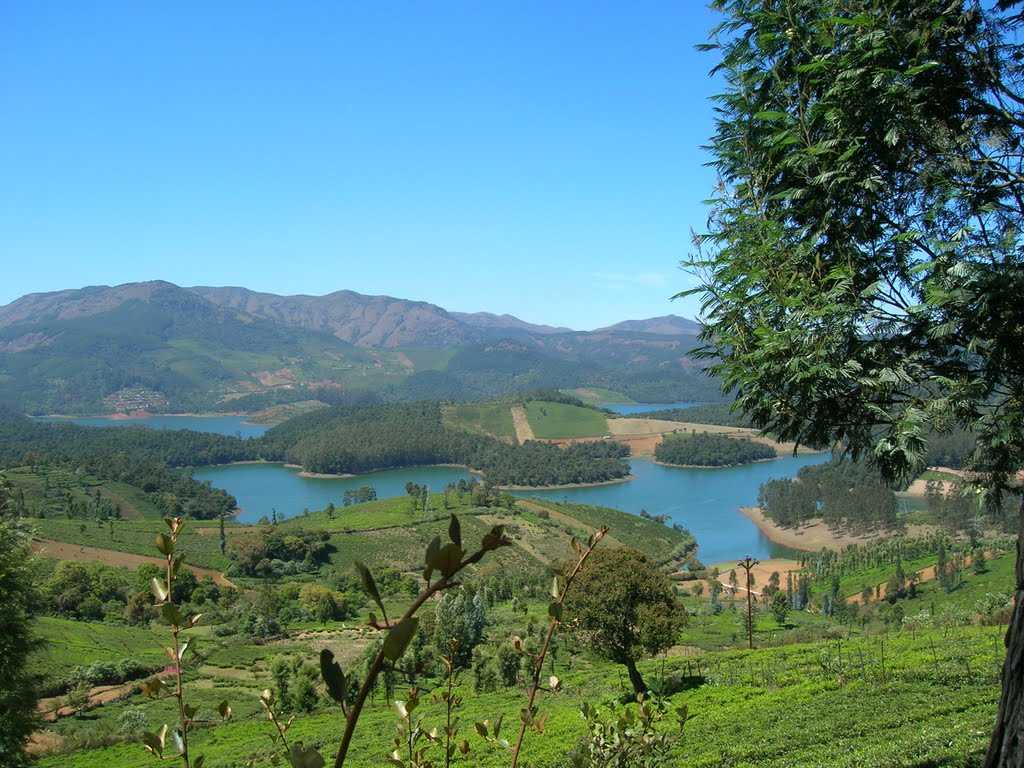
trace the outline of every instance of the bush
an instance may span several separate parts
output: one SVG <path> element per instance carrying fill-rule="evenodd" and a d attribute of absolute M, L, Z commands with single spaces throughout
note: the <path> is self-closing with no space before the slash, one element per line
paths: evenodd
<path fill-rule="evenodd" d="M 144 710 L 140 707 L 129 707 L 122 712 L 118 719 L 118 731 L 123 734 L 129 736 L 135 736 L 145 731 L 148 727 L 148 718 Z"/>

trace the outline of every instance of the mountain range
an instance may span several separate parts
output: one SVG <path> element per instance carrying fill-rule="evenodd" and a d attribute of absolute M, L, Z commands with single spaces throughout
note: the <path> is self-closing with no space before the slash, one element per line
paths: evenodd
<path fill-rule="evenodd" d="M 675 315 L 623 322 L 589 332 L 531 323 L 507 314 L 451 312 L 431 303 L 340 290 L 320 296 L 270 294 L 239 287 L 181 287 L 163 280 L 28 294 L 0 308 L 0 400 L 29 411 L 79 413 L 127 409 L 245 409 L 302 398 L 326 399 L 370 395 L 387 399 L 430 397 L 456 399 L 489 396 L 527 387 L 603 386 L 643 399 L 682 399 L 695 386 L 706 388 L 707 382 L 689 355 L 701 326 L 695 322 Z"/>

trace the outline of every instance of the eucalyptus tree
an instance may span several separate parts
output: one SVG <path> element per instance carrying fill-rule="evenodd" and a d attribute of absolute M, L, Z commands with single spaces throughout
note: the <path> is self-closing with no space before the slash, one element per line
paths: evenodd
<path fill-rule="evenodd" d="M 994 511 L 1024 461 L 1024 256 L 1020 232 L 1024 206 L 1024 85 L 1022 81 L 1021 0 L 981 3 L 964 0 L 715 0 L 725 17 L 705 47 L 715 53 L 724 88 L 716 98 L 717 126 L 709 148 L 720 180 L 707 225 L 686 265 L 700 278 L 705 356 L 745 416 L 785 441 L 840 445 L 852 456 L 869 458 L 888 479 L 907 479 L 923 469 L 929 435 L 962 427 L 977 437 L 970 465 L 981 473 L 977 491 Z M 1002 696 L 986 766 L 1024 766 L 1024 512 L 1021 508 L 1015 607 L 1008 632 Z"/>

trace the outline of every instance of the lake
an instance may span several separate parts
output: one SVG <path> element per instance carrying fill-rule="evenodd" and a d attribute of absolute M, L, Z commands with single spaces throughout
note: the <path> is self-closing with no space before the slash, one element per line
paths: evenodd
<path fill-rule="evenodd" d="M 829 454 L 806 454 L 738 467 L 716 469 L 668 468 L 640 458 L 631 459 L 634 481 L 586 488 L 520 491 L 515 495 L 612 507 L 636 514 L 643 509 L 653 516 L 664 514 L 689 529 L 697 539 L 700 558 L 709 564 L 750 555 L 761 558 L 791 554 L 789 550 L 772 544 L 738 508 L 755 504 L 760 484 L 770 479 L 794 476 L 801 467 L 825 461 Z M 353 478 L 309 478 L 300 476 L 297 470 L 278 464 L 239 464 L 196 469 L 193 475 L 235 495 L 242 509 L 241 522 L 255 522 L 275 509 L 281 518 L 301 514 L 304 508 L 319 510 L 331 502 L 340 507 L 343 491 L 372 484 L 381 498 L 405 494 L 405 482 L 420 483 L 440 492 L 447 483 L 472 477 L 466 470 L 449 467 L 428 467 L 371 473 Z"/>
<path fill-rule="evenodd" d="M 448 483 L 474 479 L 472 474 L 461 468 L 436 466 L 380 471 L 349 478 L 302 477 L 298 469 L 275 463 L 254 463 L 211 466 L 193 470 L 193 476 L 225 490 L 235 496 L 242 511 L 238 518 L 242 522 L 257 522 L 262 516 L 269 518 L 275 508 L 280 518 L 294 517 L 307 508 L 312 511 L 324 509 L 330 502 L 342 507 L 343 492 L 366 485 L 374 486 L 380 498 L 404 495 L 406 482 L 425 485 L 433 491 L 441 491 Z"/>
<path fill-rule="evenodd" d="M 696 402 L 675 402 L 673 403 L 636 403 L 632 404 L 614 403 L 605 403 L 599 404 L 599 407 L 606 409 L 618 414 L 626 416 L 668 409 L 676 409 L 687 408 L 703 404 Z"/>
<path fill-rule="evenodd" d="M 117 427 L 140 426 L 154 429 L 169 430 L 187 430 L 214 433 L 245 438 L 262 436 L 267 430 L 269 426 L 245 422 L 245 416 L 219 415 L 154 415 L 143 417 L 114 418 L 107 416 L 85 417 L 42 417 L 41 420 L 70 423 L 83 426 Z"/>

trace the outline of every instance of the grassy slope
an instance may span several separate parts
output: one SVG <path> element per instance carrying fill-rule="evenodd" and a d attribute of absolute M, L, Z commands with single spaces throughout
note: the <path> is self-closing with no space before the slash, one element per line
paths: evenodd
<path fill-rule="evenodd" d="M 84 622 L 46 616 L 37 618 L 34 628 L 36 637 L 44 643 L 41 649 L 33 655 L 30 664 L 33 671 L 44 676 L 47 680 L 59 677 L 75 667 L 101 661 L 119 661 L 125 658 L 133 658 L 146 664 L 158 665 L 167 660 L 158 643 L 163 639 L 147 628 L 92 622 Z"/>
<path fill-rule="evenodd" d="M 500 439 L 512 440 L 516 437 L 509 403 L 499 403 L 464 404 L 451 406 L 444 409 L 444 422 L 446 426 L 457 429 L 494 436 Z"/>
<path fill-rule="evenodd" d="M 535 436 L 542 439 L 601 436 L 608 433 L 607 420 L 603 414 L 593 409 L 559 403 L 543 401 L 530 401 L 525 404 L 528 419 Z"/>
<path fill-rule="evenodd" d="M 623 393 L 599 387 L 582 387 L 573 389 L 563 390 L 568 394 L 572 395 L 591 405 L 599 405 L 607 403 L 624 404 L 632 404 L 636 402 Z"/>
<path fill-rule="evenodd" d="M 993 644 L 996 628 L 954 629 L 947 638 L 933 632 L 913 638 L 905 634 L 884 639 L 884 665 L 880 638 L 863 638 L 842 643 L 817 643 L 762 650 L 713 653 L 701 658 L 704 685 L 673 695 L 673 704 L 687 704 L 692 714 L 685 741 L 675 749 L 676 764 L 701 767 L 782 766 L 973 766 L 985 745 L 999 689 Z M 565 690 L 542 698 L 541 707 L 551 715 L 544 735 L 529 734 L 524 755 L 534 768 L 550 768 L 564 764 L 563 754 L 580 736 L 582 723 L 576 711 L 580 701 L 599 703 L 622 692 L 622 674 L 614 664 L 577 659 L 569 669 L 564 654 L 555 664 Z M 269 765 L 269 724 L 254 712 L 255 680 L 233 686 L 222 683 L 212 696 L 200 688 L 196 699 L 209 710 L 223 694 L 231 698 L 236 710 L 236 721 L 196 733 L 193 743 L 211 768 L 232 766 L 252 757 L 257 765 Z M 522 693 L 514 689 L 474 695 L 469 675 L 463 678 L 462 735 L 470 739 L 474 752 L 462 765 L 507 766 L 507 754 L 488 750 L 472 732 L 472 721 L 503 714 L 511 726 L 522 703 Z M 394 715 L 379 696 L 363 715 L 348 766 L 381 766 L 394 728 Z M 40 767 L 122 768 L 151 766 L 152 758 L 135 742 L 43 759 Z M 340 716 L 336 709 L 298 718 L 288 736 L 331 752 L 338 739 Z M 651 660 L 640 667 L 654 685 L 662 675 L 695 671 L 685 658 L 671 658 L 664 664 Z M 440 724 L 441 709 L 425 695 L 419 711 L 428 727 Z M 146 705 L 153 723 L 166 715 L 158 703 Z"/>
<path fill-rule="evenodd" d="M 115 550 L 149 556 L 158 555 L 153 543 L 157 533 L 166 532 L 166 526 L 161 519 L 124 520 L 114 521 L 112 538 L 107 523 L 98 524 L 96 520 L 69 520 L 65 518 L 44 518 L 30 521 L 38 537 L 88 546 Z M 182 538 L 183 547 L 188 554 L 188 564 L 222 570 L 229 565 L 229 560 L 220 553 L 217 523 L 213 521 L 190 521 Z M 241 530 L 241 526 L 229 525 L 228 530 L 234 535 Z M 200 529 L 206 529 L 206 533 L 200 533 Z"/>

